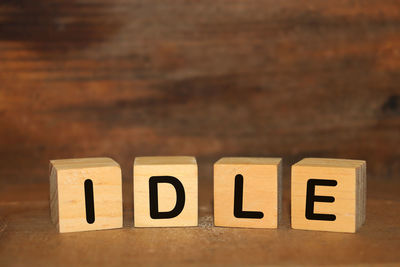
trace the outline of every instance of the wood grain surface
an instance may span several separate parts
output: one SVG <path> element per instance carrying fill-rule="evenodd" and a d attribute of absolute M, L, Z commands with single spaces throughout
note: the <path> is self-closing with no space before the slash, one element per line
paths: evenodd
<path fill-rule="evenodd" d="M 382 266 L 387 265 L 398 266 L 400 262 L 399 246 L 400 242 L 400 197 L 398 191 L 400 184 L 398 180 L 388 179 L 383 183 L 378 179 L 369 179 L 369 186 L 366 223 L 356 234 L 295 230 L 290 228 L 290 195 L 288 177 L 284 178 L 283 217 L 278 229 L 254 229 L 214 227 L 212 213 L 212 183 L 200 183 L 199 227 L 169 228 L 133 228 L 132 207 L 124 210 L 124 228 L 120 229 L 99 231 L 59 234 L 50 220 L 48 202 L 46 198 L 48 186 L 24 187 L 25 193 L 21 193 L 20 188 L 10 187 L 1 192 L 0 213 L 0 266 L 79 266 L 186 265 L 278 265 L 355 265 Z M 125 203 L 133 204 L 127 197 Z"/>
<path fill-rule="evenodd" d="M 398 263 L 399 235 L 400 107 L 400 0 L 340 0 L 336 1 L 298 0 L 277 1 L 207 0 L 202 1 L 138 0 L 1 0 L 0 5 L 0 265 L 48 264 L 83 265 L 137 263 L 161 263 L 156 253 L 163 253 L 166 262 L 177 263 L 309 263 Z M 358 235 L 325 234 L 288 230 L 288 217 L 279 231 L 258 231 L 210 228 L 212 192 L 212 163 L 224 156 L 282 157 L 284 178 L 290 179 L 290 165 L 304 157 L 323 157 L 367 160 L 369 181 L 367 223 Z M 135 156 L 180 155 L 196 156 L 199 166 L 200 210 L 204 227 L 197 229 L 138 230 L 130 228 L 119 230 L 64 236 L 55 235 L 48 213 L 48 164 L 50 159 L 109 156 L 117 160 L 123 170 L 125 209 L 129 213 L 132 208 L 132 164 Z M 312 259 L 318 251 L 318 259 Z"/>

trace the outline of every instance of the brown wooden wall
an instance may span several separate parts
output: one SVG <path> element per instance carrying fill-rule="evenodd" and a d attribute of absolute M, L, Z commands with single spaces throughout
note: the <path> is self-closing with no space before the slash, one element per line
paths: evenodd
<path fill-rule="evenodd" d="M 279 1 L 207 0 L 203 1 L 75 0 L 1 0 L 0 5 L 0 184 L 47 183 L 48 159 L 95 156 L 112 156 L 123 166 L 125 179 L 130 179 L 133 157 L 144 155 L 195 155 L 201 165 L 201 178 L 211 178 L 211 164 L 221 156 L 283 156 L 287 165 L 307 156 L 367 159 L 370 175 L 379 178 L 397 178 L 400 169 L 400 0 L 337 1 L 295 0 Z"/>

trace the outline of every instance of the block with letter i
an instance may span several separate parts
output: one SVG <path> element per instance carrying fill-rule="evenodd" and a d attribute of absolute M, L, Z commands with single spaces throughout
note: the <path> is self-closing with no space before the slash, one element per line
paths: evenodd
<path fill-rule="evenodd" d="M 281 200 L 281 158 L 244 158 L 235 157 L 231 158 L 222 158 L 214 164 L 214 226 L 255 228 L 277 228 L 280 216 Z"/>
<path fill-rule="evenodd" d="M 361 160 L 332 159 L 318 158 L 306 158 L 292 166 L 292 175 L 291 212 L 292 228 L 297 229 L 342 232 L 355 233 L 365 221 L 366 199 L 366 162 Z"/>
<path fill-rule="evenodd" d="M 134 223 L 136 227 L 171 227 L 194 226 L 198 226 L 198 166 L 194 157 L 178 156 L 171 156 L 169 157 L 136 157 L 134 164 Z"/>
<path fill-rule="evenodd" d="M 57 226 L 59 232 L 71 232 L 106 229 L 117 228 L 121 228 L 123 224 L 122 197 L 122 188 L 121 169 L 117 162 L 109 158 L 82 158 L 78 159 L 50 160 L 50 201 L 51 219 Z"/>

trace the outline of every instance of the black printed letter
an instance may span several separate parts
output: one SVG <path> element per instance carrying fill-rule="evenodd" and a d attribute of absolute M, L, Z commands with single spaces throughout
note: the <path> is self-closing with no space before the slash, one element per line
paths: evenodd
<path fill-rule="evenodd" d="M 307 219 L 312 220 L 313 220 L 335 221 L 337 217 L 333 214 L 318 214 L 314 213 L 314 202 L 334 202 L 335 198 L 331 196 L 316 196 L 315 193 L 315 187 L 316 185 L 325 186 L 336 186 L 338 181 L 334 180 L 313 179 L 309 179 L 307 183 L 306 209 L 306 213 L 305 215 Z"/>
<path fill-rule="evenodd" d="M 86 219 L 89 224 L 93 224 L 95 220 L 94 203 L 93 183 L 91 179 L 86 179 L 84 183 L 85 195 L 85 199 L 86 215 Z"/>
<path fill-rule="evenodd" d="M 175 217 L 179 215 L 182 211 L 184 207 L 185 203 L 185 193 L 184 188 L 181 182 L 177 178 L 170 176 L 154 176 L 149 179 L 150 211 L 150 215 L 152 219 L 166 219 Z M 158 207 L 158 183 L 168 183 L 174 186 L 176 193 L 177 198 L 175 207 L 171 211 L 165 212 L 159 212 Z"/>
<path fill-rule="evenodd" d="M 264 214 L 262 212 L 254 211 L 243 211 L 243 175 L 239 174 L 235 176 L 234 203 L 234 216 L 237 218 L 244 218 L 259 219 L 263 218 Z"/>

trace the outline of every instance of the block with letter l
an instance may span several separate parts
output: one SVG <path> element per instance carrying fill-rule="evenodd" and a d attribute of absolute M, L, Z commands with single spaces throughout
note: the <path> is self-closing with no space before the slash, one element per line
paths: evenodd
<path fill-rule="evenodd" d="M 136 157 L 134 164 L 134 223 L 136 227 L 167 227 L 194 226 L 198 226 L 198 169 L 195 157 L 175 156 L 168 157 Z"/>
<path fill-rule="evenodd" d="M 292 173 L 291 214 L 292 228 L 297 229 L 355 233 L 365 221 L 366 199 L 366 162 L 361 160 L 334 159 L 318 158 L 306 158 L 292 166 Z"/>
<path fill-rule="evenodd" d="M 214 164 L 214 226 L 233 227 L 262 228 L 277 228 L 279 220 L 281 203 L 281 158 L 232 157 L 227 157 L 221 159 Z"/>

